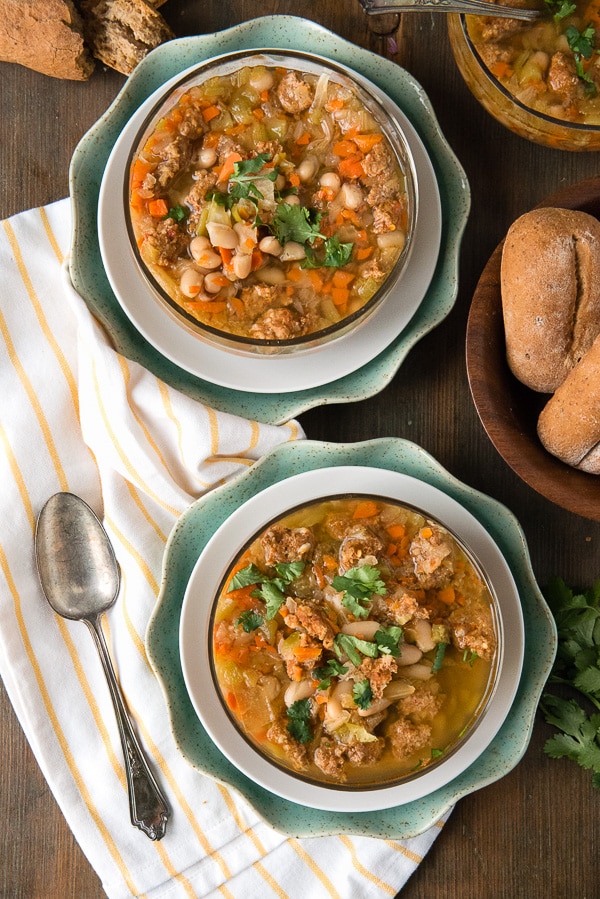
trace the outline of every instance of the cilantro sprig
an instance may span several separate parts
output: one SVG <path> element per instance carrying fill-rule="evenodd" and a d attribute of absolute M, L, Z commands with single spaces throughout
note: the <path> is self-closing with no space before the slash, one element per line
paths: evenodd
<path fill-rule="evenodd" d="M 577 75 L 584 82 L 586 91 L 589 95 L 595 95 L 597 91 L 596 86 L 588 71 L 584 68 L 584 61 L 588 61 L 596 51 L 595 48 L 595 41 L 596 35 L 595 28 L 590 23 L 581 32 L 573 25 L 569 25 L 565 31 L 565 36 L 574 58 Z"/>
<path fill-rule="evenodd" d="M 370 564 L 349 569 L 344 575 L 337 575 L 333 578 L 332 585 L 337 592 L 345 592 L 341 604 L 359 620 L 368 617 L 372 596 L 376 594 L 383 595 L 386 591 L 386 585 L 381 579 L 379 570 Z"/>
<path fill-rule="evenodd" d="M 291 736 L 299 742 L 304 744 L 310 742 L 313 736 L 311 724 L 311 709 L 309 699 L 303 699 L 295 701 L 287 710 L 287 716 L 288 718 L 287 729 Z"/>
<path fill-rule="evenodd" d="M 568 698 L 546 689 L 542 697 L 540 707 L 547 722 L 558 728 L 559 732 L 547 741 L 544 750 L 552 758 L 570 758 L 583 768 L 592 771 L 592 785 L 600 791 L 600 580 L 591 590 L 576 592 L 569 588 L 561 578 L 554 578 L 544 592 L 557 624 L 558 644 L 557 656 L 547 685 L 556 684 L 574 694 Z M 588 715 L 590 705 L 597 710 Z"/>
<path fill-rule="evenodd" d="M 227 592 L 231 592 L 248 586 L 257 585 L 257 589 L 252 592 L 251 596 L 262 599 L 266 605 L 266 616 L 267 620 L 273 619 L 286 599 L 285 590 L 294 580 L 301 576 L 305 566 L 305 562 L 298 561 L 289 563 L 277 563 L 274 567 L 278 576 L 271 578 L 267 577 L 256 565 L 252 564 L 240 570 L 232 577 Z"/>

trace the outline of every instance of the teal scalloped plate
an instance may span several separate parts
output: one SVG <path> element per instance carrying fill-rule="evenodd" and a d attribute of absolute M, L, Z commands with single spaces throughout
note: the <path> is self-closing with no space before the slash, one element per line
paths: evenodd
<path fill-rule="evenodd" d="M 555 622 L 534 578 L 524 535 L 515 517 L 505 506 L 456 480 L 421 448 L 404 439 L 386 438 L 352 444 L 337 444 L 303 440 L 278 446 L 243 474 L 192 504 L 178 521 L 167 543 L 160 595 L 146 634 L 147 653 L 165 694 L 173 733 L 181 753 L 194 768 L 238 791 L 271 826 L 287 835 L 302 836 L 348 833 L 393 839 L 405 839 L 425 831 L 462 797 L 501 778 L 517 765 L 529 744 L 539 698 L 554 661 L 557 643 Z M 184 682 L 179 651 L 179 623 L 185 590 L 195 562 L 213 533 L 238 506 L 273 483 L 307 470 L 339 465 L 360 465 L 403 472 L 441 489 L 468 509 L 487 529 L 504 554 L 517 585 L 522 604 L 525 627 L 525 660 L 516 699 L 502 728 L 484 753 L 460 777 L 423 799 L 378 812 L 362 813 L 326 812 L 290 803 L 258 786 L 230 764 L 208 737 L 195 713 Z"/>
<path fill-rule="evenodd" d="M 290 16 L 266 16 L 239 25 L 221 32 L 178 39 L 157 47 L 136 68 L 111 106 L 82 139 L 74 151 L 70 169 L 70 190 L 73 218 L 69 272 L 74 286 L 104 326 L 118 351 L 139 363 L 172 386 L 218 410 L 269 423 L 281 423 L 317 405 L 363 400 L 378 393 L 391 381 L 410 349 L 450 313 L 457 296 L 459 250 L 470 207 L 470 193 L 466 176 L 442 134 L 427 96 L 412 76 L 396 64 L 344 40 L 314 22 Z M 106 162 L 122 128 L 141 103 L 165 81 L 197 62 L 228 52 L 262 47 L 311 51 L 351 67 L 382 88 L 409 118 L 427 149 L 438 181 L 442 208 L 442 241 L 434 278 L 417 312 L 402 333 L 377 357 L 353 373 L 319 387 L 280 394 L 255 394 L 221 387 L 190 374 L 163 356 L 145 340 L 126 316 L 112 290 L 102 263 L 96 222 L 100 187 Z"/>

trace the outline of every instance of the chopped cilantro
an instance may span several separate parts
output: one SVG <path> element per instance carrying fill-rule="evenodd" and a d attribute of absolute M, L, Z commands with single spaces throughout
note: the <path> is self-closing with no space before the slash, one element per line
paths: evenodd
<path fill-rule="evenodd" d="M 367 618 L 369 611 L 369 603 L 373 594 L 385 595 L 386 589 L 385 583 L 380 579 L 380 571 L 373 566 L 366 565 L 350 569 L 342 576 L 337 575 L 333 578 L 332 587 L 339 592 L 345 592 L 341 604 L 350 611 L 357 618 Z"/>
<path fill-rule="evenodd" d="M 262 616 L 251 610 L 245 610 L 240 616 L 235 623 L 242 626 L 243 630 L 247 633 L 249 633 L 261 626 L 264 620 Z"/>
<path fill-rule="evenodd" d="M 568 699 L 546 690 L 539 705 L 547 722 L 557 727 L 560 732 L 546 742 L 544 749 L 551 758 L 567 757 L 577 762 L 581 767 L 592 771 L 592 785 L 600 791 L 600 713 L 596 710 L 589 715 L 579 700 L 600 710 L 600 581 L 589 591 L 578 593 L 572 590 L 559 578 L 553 580 L 544 592 L 556 621 L 559 644 L 557 655 L 548 684 L 559 684 L 575 692 L 576 696 Z"/>
<path fill-rule="evenodd" d="M 573 53 L 577 75 L 585 84 L 586 93 L 594 96 L 597 92 L 596 86 L 588 71 L 584 68 L 584 60 L 590 60 L 595 51 L 594 45 L 596 36 L 594 26 L 588 25 L 583 31 L 579 31 L 574 25 L 569 25 L 564 32 L 566 38 L 569 46 Z"/>
<path fill-rule="evenodd" d="M 400 643 L 402 638 L 402 628 L 398 626 L 392 625 L 390 626 L 383 626 L 377 630 L 374 636 L 374 640 L 381 655 L 390 655 L 397 657 L 401 655 Z"/>
<path fill-rule="evenodd" d="M 340 633 L 335 636 L 333 647 L 335 654 L 341 659 L 344 653 L 357 668 L 361 663 L 364 655 L 375 659 L 379 654 L 377 645 L 373 642 L 367 641 L 351 635 Z"/>
<path fill-rule="evenodd" d="M 286 599 L 285 595 L 273 580 L 265 580 L 257 590 L 253 591 L 252 596 L 262 599 L 266 605 L 266 616 L 267 620 L 272 620 L 278 612 Z"/>
<path fill-rule="evenodd" d="M 237 572 L 232 579 L 228 588 L 228 592 L 252 585 L 258 585 L 256 590 L 252 592 L 252 596 L 263 600 L 266 605 L 266 614 L 267 620 L 273 619 L 285 601 L 285 587 L 302 574 L 306 563 L 298 561 L 290 563 L 278 563 L 275 567 L 279 577 L 269 578 L 254 564 L 249 565 Z"/>
<path fill-rule="evenodd" d="M 265 578 L 263 573 L 256 565 L 252 564 L 239 570 L 232 578 L 227 592 L 231 592 L 255 584 L 259 583 Z"/>
<path fill-rule="evenodd" d="M 438 758 L 443 755 L 443 750 L 438 748 L 432 748 L 431 751 L 431 758 L 434 759 Z"/>
<path fill-rule="evenodd" d="M 301 267 L 305 268 L 328 267 L 340 267 L 346 264 L 350 259 L 354 245 L 352 242 L 344 243 L 340 243 L 338 235 L 334 235 L 330 238 L 327 238 L 324 242 L 322 251 L 318 254 L 312 247 L 306 247 L 306 259 L 302 261 Z"/>
<path fill-rule="evenodd" d="M 477 651 L 473 650 L 465 649 L 463 653 L 462 660 L 470 666 L 472 667 L 478 657 Z"/>
<path fill-rule="evenodd" d="M 317 689 L 322 690 L 328 689 L 331 685 L 331 681 L 332 677 L 341 675 L 346 673 L 348 669 L 336 659 L 329 659 L 325 665 L 315 668 L 312 673 L 313 677 L 318 680 Z"/>
<path fill-rule="evenodd" d="M 278 175 L 278 170 L 274 167 L 264 171 L 265 164 L 270 161 L 271 155 L 264 153 L 260 153 L 251 159 L 239 161 L 234 164 L 234 169 L 228 181 L 228 193 L 229 197 L 236 200 L 241 199 L 262 199 L 263 195 L 256 184 L 257 180 L 266 180 L 275 181 Z"/>
<path fill-rule="evenodd" d="M 185 220 L 189 213 L 188 209 L 186 207 L 179 205 L 170 208 L 164 218 L 170 218 L 179 223 Z"/>
<path fill-rule="evenodd" d="M 575 12 L 577 6 L 569 0 L 545 0 L 546 5 L 553 16 L 555 21 L 558 22 Z"/>
<path fill-rule="evenodd" d="M 364 679 L 354 683 L 353 692 L 353 700 L 360 709 L 365 710 L 369 708 L 373 699 L 373 694 L 369 679 Z"/>
<path fill-rule="evenodd" d="M 326 238 L 319 231 L 319 225 L 321 214 L 304 206 L 281 203 L 277 206 L 271 227 L 276 237 L 282 245 L 290 241 L 294 241 L 302 244 L 311 243 L 318 238 Z"/>
<path fill-rule="evenodd" d="M 289 719 L 287 726 L 288 731 L 294 739 L 301 743 L 308 743 L 312 738 L 312 729 L 310 725 L 311 713 L 310 704 L 308 699 L 303 699 L 295 701 L 287 710 L 287 715 Z"/>

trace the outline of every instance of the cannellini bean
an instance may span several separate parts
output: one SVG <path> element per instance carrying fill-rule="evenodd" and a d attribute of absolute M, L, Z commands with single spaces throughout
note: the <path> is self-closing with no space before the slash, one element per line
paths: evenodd
<path fill-rule="evenodd" d="M 256 271 L 256 278 L 262 282 L 271 286 L 281 285 L 286 283 L 286 274 L 282 269 L 275 266 L 266 266 Z"/>
<path fill-rule="evenodd" d="M 294 261 L 298 261 L 305 258 L 306 255 L 304 247 L 300 243 L 293 241 L 288 241 L 285 245 L 282 252 L 279 257 L 282 262 Z"/>
<path fill-rule="evenodd" d="M 249 83 L 257 92 L 261 93 L 266 90 L 268 90 L 274 85 L 274 79 L 272 73 L 265 69 L 259 68 L 252 73 L 249 79 Z"/>
<path fill-rule="evenodd" d="M 368 641 L 372 640 L 376 632 L 381 628 L 381 624 L 379 622 L 372 620 L 367 620 L 361 621 L 350 622 L 343 625 L 342 630 L 343 633 L 355 636 Z"/>
<path fill-rule="evenodd" d="M 415 692 L 415 687 L 407 681 L 401 679 L 392 681 L 383 689 L 383 696 L 393 702 L 410 695 Z"/>
<path fill-rule="evenodd" d="M 325 717 L 328 722 L 335 721 L 348 720 L 349 714 L 345 709 L 349 703 L 354 704 L 351 700 L 353 687 L 352 681 L 339 681 L 334 688 L 327 700 L 325 711 Z"/>
<path fill-rule="evenodd" d="M 238 252 L 240 253 L 251 254 L 257 243 L 257 230 L 252 226 L 243 222 L 238 222 L 232 226 L 238 238 Z"/>
<path fill-rule="evenodd" d="M 278 174 L 274 183 L 276 190 L 281 191 L 284 187 L 286 183 L 286 178 L 282 173 Z"/>
<path fill-rule="evenodd" d="M 215 147 L 203 147 L 198 154 L 198 163 L 201 168 L 210 168 L 217 162 L 217 153 Z"/>
<path fill-rule="evenodd" d="M 284 696 L 285 705 L 289 708 L 294 702 L 307 698 L 313 695 L 315 690 L 314 682 L 310 679 L 305 679 L 298 681 L 292 681 L 286 689 Z"/>
<path fill-rule="evenodd" d="M 368 717 L 381 711 L 390 706 L 393 700 L 383 697 L 378 700 L 373 701 L 366 709 L 358 708 L 358 715 L 361 717 Z"/>
<path fill-rule="evenodd" d="M 418 647 L 423 652 L 427 652 L 435 648 L 435 643 L 432 637 L 432 630 L 430 622 L 425 619 L 416 619 L 411 627 L 411 631 L 414 636 L 414 641 Z"/>
<path fill-rule="evenodd" d="M 272 675 L 261 675 L 258 680 L 258 685 L 266 696 L 267 699 L 272 701 L 279 695 L 281 688 L 281 683 L 278 678 Z"/>
<path fill-rule="evenodd" d="M 340 190 L 341 184 L 341 180 L 337 173 L 333 172 L 326 172 L 320 177 L 319 182 L 322 187 L 330 189 L 336 193 Z"/>
<path fill-rule="evenodd" d="M 199 254 L 195 260 L 200 267 L 207 270 L 214 270 L 222 266 L 222 260 L 220 254 L 211 249 L 207 249 Z"/>
<path fill-rule="evenodd" d="M 180 290 L 186 297 L 193 298 L 199 294 L 203 285 L 203 275 L 194 268 L 188 266 L 183 273 L 180 280 Z"/>
<path fill-rule="evenodd" d="M 416 645 L 403 642 L 400 647 L 401 652 L 399 657 L 396 658 L 398 666 L 405 666 L 415 664 L 421 660 L 423 653 Z"/>
<path fill-rule="evenodd" d="M 213 271 L 205 275 L 204 280 L 204 290 L 210 294 L 217 294 L 221 289 L 229 284 L 229 280 L 219 271 Z"/>
<path fill-rule="evenodd" d="M 340 189 L 340 196 L 344 206 L 348 209 L 354 210 L 358 208 L 363 201 L 363 195 L 361 189 L 358 185 L 347 182 L 342 185 Z"/>
<path fill-rule="evenodd" d="M 403 669 L 403 676 L 410 677 L 419 680 L 428 680 L 432 675 L 432 665 L 424 662 L 408 666 Z"/>
<path fill-rule="evenodd" d="M 280 255 L 283 249 L 281 243 L 273 236 L 265 236 L 259 243 L 259 249 L 264 253 L 275 256 Z"/>
<path fill-rule="evenodd" d="M 212 250 L 212 247 L 208 238 L 204 236 L 196 236 L 191 241 L 189 245 L 189 250 L 192 257 L 196 261 L 198 261 L 198 257 L 207 250 Z"/>
<path fill-rule="evenodd" d="M 245 279 L 250 273 L 252 265 L 252 258 L 251 254 L 238 254 L 233 257 L 231 264 L 233 271 L 237 279 Z"/>
<path fill-rule="evenodd" d="M 227 249 L 235 249 L 238 244 L 238 236 L 234 229 L 228 225 L 215 222 L 210 222 L 206 225 L 211 244 L 215 247 L 221 247 Z"/>
<path fill-rule="evenodd" d="M 285 197 L 285 204 L 290 205 L 300 205 L 300 198 L 295 194 L 290 194 Z"/>
<path fill-rule="evenodd" d="M 406 237 L 405 232 L 401 229 L 396 229 L 396 230 L 383 233 L 377 236 L 377 242 L 379 247 L 383 249 L 388 248 L 397 248 L 402 249 L 406 241 Z"/>
<path fill-rule="evenodd" d="M 312 179 L 315 175 L 318 169 L 318 162 L 316 158 L 312 156 L 307 156 L 300 162 L 296 168 L 296 173 L 301 182 L 306 182 Z"/>

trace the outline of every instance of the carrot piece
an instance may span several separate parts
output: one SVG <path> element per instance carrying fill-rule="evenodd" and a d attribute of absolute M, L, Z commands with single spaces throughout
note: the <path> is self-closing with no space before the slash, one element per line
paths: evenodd
<path fill-rule="evenodd" d="M 340 176 L 351 179 L 355 179 L 361 177 L 364 173 L 361 159 L 358 155 L 341 159 L 338 169 Z"/>
<path fill-rule="evenodd" d="M 322 291 L 323 287 L 323 281 L 321 277 L 316 270 L 312 269 L 308 269 L 306 272 L 311 284 L 316 292 Z"/>
<path fill-rule="evenodd" d="M 190 300 L 192 301 L 186 301 L 185 305 L 193 311 L 197 311 L 212 314 L 223 312 L 227 309 L 227 303 L 223 301 Z"/>
<path fill-rule="evenodd" d="M 336 558 L 326 553 L 323 557 L 323 562 L 328 570 L 335 570 L 337 567 L 337 563 Z"/>
<path fill-rule="evenodd" d="M 304 271 L 297 265 L 293 265 L 289 270 L 287 274 L 288 280 L 296 282 L 304 279 Z"/>
<path fill-rule="evenodd" d="M 456 596 L 455 590 L 452 586 L 448 586 L 444 588 L 439 590 L 437 594 L 438 598 L 445 604 L 450 605 L 455 602 Z"/>
<path fill-rule="evenodd" d="M 236 163 L 242 160 L 241 156 L 236 150 L 227 156 L 221 168 L 218 178 L 218 182 L 221 183 L 227 181 L 234 172 L 234 168 Z"/>
<path fill-rule="evenodd" d="M 325 108 L 330 112 L 338 111 L 343 108 L 344 102 L 341 98 L 337 97 L 332 99 L 325 104 Z"/>
<path fill-rule="evenodd" d="M 312 569 L 313 573 L 318 586 L 321 589 L 325 588 L 326 582 L 323 570 L 321 566 L 313 562 Z"/>
<path fill-rule="evenodd" d="M 311 136 L 309 131 L 304 131 L 296 140 L 296 144 L 302 146 L 306 145 L 310 142 Z"/>
<path fill-rule="evenodd" d="M 299 662 L 317 659 L 321 654 L 322 649 L 320 645 L 316 645 L 302 646 L 300 645 L 295 647 L 293 653 L 295 657 Z"/>
<path fill-rule="evenodd" d="M 353 273 L 340 270 L 337 270 L 333 276 L 332 282 L 334 287 L 348 287 L 355 277 Z"/>
<path fill-rule="evenodd" d="M 349 292 L 348 288 L 342 287 L 335 287 L 333 286 L 331 290 L 331 296 L 333 303 L 337 306 L 342 306 L 348 302 L 349 296 Z"/>
<path fill-rule="evenodd" d="M 140 188 L 147 174 L 152 171 L 153 165 L 146 161 L 138 158 L 133 166 L 132 175 L 132 189 Z"/>
<path fill-rule="evenodd" d="M 291 172 L 288 176 L 288 180 L 292 187 L 299 187 L 300 183 L 300 179 L 296 172 Z"/>
<path fill-rule="evenodd" d="M 397 540 L 405 535 L 406 531 L 405 526 L 401 524 L 395 524 L 387 527 L 386 530 L 388 534 L 393 540 Z"/>
<path fill-rule="evenodd" d="M 266 89 L 260 93 L 260 97 L 261 101 L 265 102 L 268 101 L 269 97 L 269 91 L 270 90 Z"/>
<path fill-rule="evenodd" d="M 228 691 L 226 698 L 227 704 L 230 709 L 235 710 L 238 704 L 237 699 L 235 695 L 232 691 Z"/>
<path fill-rule="evenodd" d="M 383 137 L 381 133 L 376 134 L 360 134 L 354 135 L 352 139 L 362 153 L 368 153 L 376 144 L 380 143 Z"/>
<path fill-rule="evenodd" d="M 151 216 L 156 217 L 161 217 L 165 216 L 168 212 L 168 207 L 164 199 L 156 199 L 148 202 L 148 210 Z"/>
<path fill-rule="evenodd" d="M 429 539 L 432 537 L 433 533 L 432 529 L 430 527 L 426 526 L 427 527 L 423 527 L 420 531 L 420 536 L 424 538 L 425 539 Z"/>
<path fill-rule="evenodd" d="M 245 315 L 245 307 L 243 301 L 238 297 L 233 296 L 228 300 L 229 304 L 234 313 L 242 317 Z"/>
<path fill-rule="evenodd" d="M 342 140 L 334 143 L 332 150 L 334 154 L 342 158 L 351 157 L 356 155 L 357 145 L 351 140 Z"/>
<path fill-rule="evenodd" d="M 372 255 L 373 251 L 373 247 L 369 246 L 370 247 L 359 248 L 356 252 L 356 258 L 360 261 L 368 259 Z"/>
<path fill-rule="evenodd" d="M 257 107 L 252 110 L 253 116 L 259 120 L 260 120 L 264 118 L 265 114 L 264 110 L 260 107 Z"/>
<path fill-rule="evenodd" d="M 256 246 L 252 251 L 251 271 L 254 271 L 259 268 L 260 268 L 264 260 L 264 255 L 262 251 Z"/>
<path fill-rule="evenodd" d="M 379 505 L 373 500 L 365 500 L 358 503 L 353 513 L 353 519 L 372 517 L 379 513 Z"/>
<path fill-rule="evenodd" d="M 205 122 L 209 122 L 220 115 L 221 111 L 218 105 L 215 104 L 203 109 L 202 114 Z"/>

